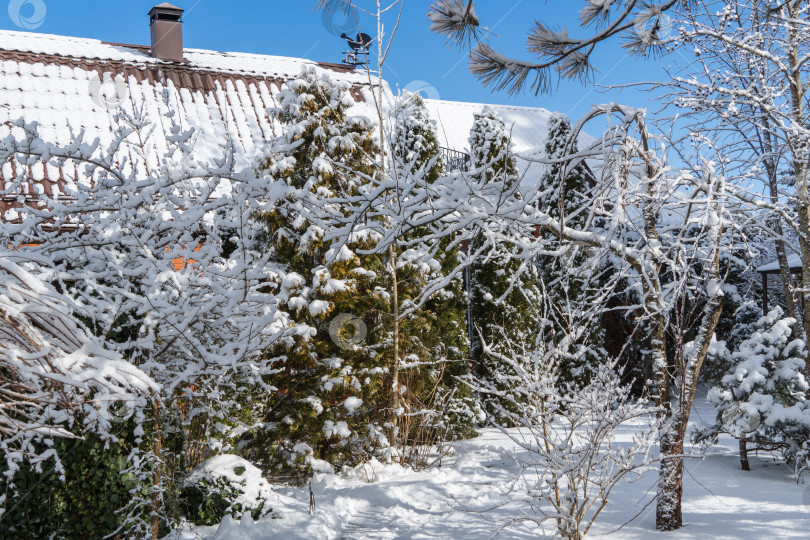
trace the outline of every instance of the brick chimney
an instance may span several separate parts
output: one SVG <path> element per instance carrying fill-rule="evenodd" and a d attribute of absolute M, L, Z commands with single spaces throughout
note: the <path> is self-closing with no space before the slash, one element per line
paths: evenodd
<path fill-rule="evenodd" d="M 149 13 L 151 36 L 151 56 L 164 61 L 183 62 L 183 55 L 182 22 L 181 17 L 184 10 L 165 2 L 152 8 Z"/>

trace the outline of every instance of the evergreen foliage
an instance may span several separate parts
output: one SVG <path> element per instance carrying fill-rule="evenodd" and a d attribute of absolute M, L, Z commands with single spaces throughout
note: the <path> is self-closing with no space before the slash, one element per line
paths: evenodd
<path fill-rule="evenodd" d="M 507 420 L 501 411 L 509 410 L 516 397 L 512 391 L 522 383 L 507 366 L 503 366 L 495 356 L 484 354 L 484 344 L 490 345 L 495 351 L 499 351 L 502 343 L 508 341 L 521 343 L 534 348 L 540 327 L 536 314 L 540 299 L 535 264 L 517 258 L 518 238 L 512 245 L 499 241 L 495 242 L 487 238 L 491 231 L 479 227 L 469 249 L 474 259 L 470 272 L 470 313 L 474 334 L 472 340 L 471 357 L 475 365 L 475 374 L 481 386 L 491 389 L 481 398 L 486 411 L 497 420 Z M 499 182 L 503 197 L 520 197 L 517 187 L 519 174 L 515 157 L 510 154 L 510 140 L 504 122 L 492 108 L 485 107 L 475 115 L 469 138 L 472 160 L 473 173 L 484 183 Z"/>
<path fill-rule="evenodd" d="M 435 121 L 430 118 L 429 113 L 421 96 L 417 93 L 411 93 L 405 92 L 401 97 L 401 102 L 396 109 L 395 114 L 393 153 L 396 158 L 395 164 L 399 167 L 405 169 L 402 174 L 423 174 L 425 182 L 434 183 L 444 171 L 443 161 L 436 131 Z"/>
<path fill-rule="evenodd" d="M 405 362 L 401 384 L 406 387 L 409 406 L 414 411 L 433 410 L 431 422 L 449 438 L 472 436 L 477 407 L 473 398 L 468 379 L 466 319 L 467 305 L 462 275 L 455 275 L 447 285 L 434 292 L 419 309 L 414 310 L 401 325 L 400 345 Z M 435 126 L 419 93 L 402 95 L 402 105 L 396 110 L 393 147 L 394 165 L 399 169 L 398 174 L 420 175 L 428 185 L 434 182 L 445 172 Z M 459 248 L 450 237 L 431 239 L 431 227 L 423 226 L 405 236 L 403 243 L 408 247 L 400 250 L 397 274 L 402 309 L 409 309 L 423 292 L 428 283 L 451 275 L 459 261 Z M 407 439 L 415 434 L 403 434 Z"/>
<path fill-rule="evenodd" d="M 217 525 L 227 514 L 238 520 L 249 514 L 254 520 L 272 513 L 270 505 L 271 489 L 269 484 L 262 476 L 260 470 L 245 460 L 233 455 L 224 454 L 211 458 L 197 467 L 181 482 L 180 501 L 184 517 L 198 525 Z"/>
<path fill-rule="evenodd" d="M 342 208 L 325 204 L 326 198 L 359 193 L 358 175 L 373 175 L 378 152 L 368 120 L 346 114 L 353 102 L 346 84 L 334 84 L 311 69 L 287 85 L 280 95 L 280 108 L 274 113 L 284 126 L 282 136 L 275 141 L 263 167 L 288 191 L 273 209 L 259 216 L 267 231 L 261 249 L 269 251 L 279 270 L 269 278 L 266 289 L 277 296 L 283 310 L 287 311 L 299 331 L 266 353 L 284 358 L 280 368 L 269 381 L 276 389 L 265 404 L 264 431 L 249 444 L 250 454 L 274 472 L 291 471 L 295 474 L 309 474 L 312 463 L 354 464 L 371 457 L 376 450 L 389 446 L 382 427 L 383 388 L 387 370 L 384 357 L 386 294 L 381 286 L 385 266 L 380 255 L 358 255 L 356 250 L 373 248 L 376 239 L 358 236 L 336 251 L 324 237 L 327 231 L 302 217 L 299 210 L 306 205 L 318 205 L 339 214 Z"/>
<path fill-rule="evenodd" d="M 714 345 L 712 352 L 717 361 L 725 363 L 727 370 L 720 383 L 709 391 L 708 399 L 717 409 L 717 423 L 713 431 L 725 431 L 737 437 L 745 434 L 750 441 L 768 444 L 778 444 L 790 456 L 795 454 L 806 439 L 810 426 L 810 404 L 807 399 L 808 384 L 803 374 L 806 353 L 804 341 L 793 338 L 792 326 L 796 320 L 784 316 L 781 308 L 776 307 L 756 322 L 750 335 L 731 353 L 721 341 Z"/>
<path fill-rule="evenodd" d="M 126 517 L 121 510 L 133 496 L 133 490 L 144 490 L 133 475 L 126 474 L 127 456 L 134 444 L 134 422 L 129 421 L 119 427 L 117 439 L 105 441 L 90 432 L 77 439 L 57 438 L 50 447 L 61 457 L 62 467 L 57 467 L 47 462 L 38 466 L 27 464 L 19 469 L 13 477 L 14 491 L 4 512 L 0 517 L 0 538 L 103 538 L 126 529 Z M 6 463 L 0 463 L 0 474 L 6 473 Z"/>
<path fill-rule="evenodd" d="M 593 282 L 598 283 L 600 275 L 608 269 L 594 265 L 584 247 L 552 238 L 548 232 L 539 232 L 555 255 L 540 255 L 537 262 L 538 272 L 548 319 L 543 333 L 547 348 L 555 350 L 559 356 L 559 380 L 568 383 L 581 384 L 586 381 L 595 364 L 603 358 L 601 320 L 586 321 L 583 317 L 592 292 L 589 288 Z M 584 164 L 573 165 L 566 159 L 578 152 L 577 142 L 570 140 L 571 124 L 566 115 L 554 114 L 550 117 L 545 150 L 547 158 L 560 161 L 553 163 L 543 175 L 538 189 L 544 193 L 543 210 L 550 216 L 569 227 L 579 229 L 588 228 L 588 175 Z"/>

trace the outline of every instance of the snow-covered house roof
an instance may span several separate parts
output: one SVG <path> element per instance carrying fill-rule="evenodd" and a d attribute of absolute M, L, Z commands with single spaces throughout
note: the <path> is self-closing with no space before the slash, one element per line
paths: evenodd
<path fill-rule="evenodd" d="M 474 122 L 474 115 L 481 112 L 484 107 L 491 107 L 503 120 L 510 135 L 514 152 L 518 154 L 518 167 L 523 176 L 522 185 L 528 189 L 533 188 L 546 170 L 546 166 L 526 159 L 531 157 L 544 158 L 549 121 L 554 113 L 544 108 L 536 107 L 461 102 L 433 99 L 424 99 L 432 119 L 436 121 L 440 146 L 461 152 L 470 153 L 468 138 Z M 590 144 L 594 138 L 583 132 L 579 138 L 580 144 Z M 591 169 L 597 170 L 599 164 L 589 159 L 586 163 L 589 174 L 593 176 Z"/>
<path fill-rule="evenodd" d="M 283 83 L 296 77 L 304 67 L 311 67 L 349 85 L 356 104 L 354 114 L 375 118 L 374 100 L 367 75 L 348 66 L 295 58 L 183 48 L 181 38 L 175 52 L 182 61 L 160 59 L 153 31 L 152 46 L 116 44 L 92 39 L 0 30 L 0 140 L 10 133 L 22 138 L 22 129 L 11 124 L 18 119 L 38 123 L 40 136 L 48 142 L 66 146 L 82 130 L 86 141 L 98 138 L 103 147 L 112 140 L 118 126 L 117 113 L 145 110 L 150 120 L 166 128 L 166 113 L 173 112 L 175 121 L 185 130 L 195 128 L 195 153 L 199 160 L 220 158 L 224 140 L 232 143 L 237 163 L 247 165 L 279 130 L 267 111 L 277 106 L 276 98 Z M 469 152 L 467 139 L 476 114 L 485 104 L 426 99 L 426 105 L 437 126 L 441 146 L 462 152 Z M 542 153 L 551 112 L 542 108 L 492 105 L 511 131 L 515 151 L 523 154 Z M 22 195 L 31 200 L 65 194 L 65 182 L 82 181 L 81 172 L 37 164 L 22 172 L 17 162 L 0 163 L 0 190 L 5 180 L 26 171 L 28 180 Z M 155 129 L 150 140 L 152 159 L 160 159 L 167 147 L 168 129 Z M 0 197 L 0 219 L 12 219 L 6 213 L 21 204 L 18 192 Z M 535 179 L 535 169 L 524 161 L 518 164 Z M 167 4 L 152 9 L 164 8 L 181 14 L 183 10 Z M 383 81 L 387 99 L 396 101 Z"/>
<path fill-rule="evenodd" d="M 432 118 L 436 121 L 440 145 L 452 149 L 469 153 L 468 139 L 474 120 L 474 114 L 481 112 L 484 106 L 488 106 L 495 110 L 504 121 L 511 134 L 514 151 L 521 153 L 539 151 L 543 150 L 547 133 L 547 125 L 553 113 L 543 108 L 503 105 L 492 105 L 431 99 L 426 99 L 425 102 Z"/>
<path fill-rule="evenodd" d="M 14 130 L 21 136 L 21 130 L 10 123 L 18 119 L 38 123 L 42 139 L 61 145 L 69 143 L 77 132 L 84 130 L 86 140 L 100 139 L 102 145 L 113 137 L 116 113 L 120 108 L 130 113 L 137 107 L 143 107 L 154 122 L 165 121 L 164 113 L 173 110 L 182 129 L 196 128 L 195 147 L 201 158 L 218 157 L 224 140 L 232 140 L 237 160 L 254 155 L 274 133 L 275 126 L 266 110 L 276 106 L 275 99 L 283 82 L 296 77 L 305 66 L 328 73 L 332 79 L 348 83 L 358 108 L 356 113 L 374 117 L 368 77 L 344 65 L 315 62 L 296 58 L 190 49 L 182 49 L 183 62 L 164 61 L 152 56 L 150 46 L 125 45 L 102 42 L 98 40 L 13 31 L 0 31 L 0 140 Z M 36 197 L 38 193 L 58 196 L 61 183 L 74 173 L 40 165 L 30 167 L 26 197 Z M 17 174 L 19 163 L 0 163 L 0 182 Z M 157 129 L 151 140 L 159 157 L 166 144 L 165 133 Z M 15 201 L 3 200 L 0 204 L 0 220 L 7 210 L 16 205 Z"/>
<path fill-rule="evenodd" d="M 777 273 L 780 269 L 778 260 L 760 266 L 755 270 L 759 273 Z M 792 254 L 787 257 L 788 266 L 792 270 L 801 270 L 802 264 L 801 256 L 797 254 Z"/>

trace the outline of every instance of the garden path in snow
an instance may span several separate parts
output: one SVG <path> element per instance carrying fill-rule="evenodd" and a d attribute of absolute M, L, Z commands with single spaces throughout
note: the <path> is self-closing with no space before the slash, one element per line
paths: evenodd
<path fill-rule="evenodd" d="M 336 475 L 318 474 L 312 482 L 317 511 L 309 515 L 309 488 L 275 488 L 273 508 L 279 519 L 245 520 L 240 524 L 227 517 L 219 527 L 200 528 L 194 533 L 188 532 L 185 537 L 224 540 L 300 539 L 304 540 L 415 539 L 451 539 L 474 540 L 491 538 L 501 522 L 515 515 L 515 506 L 501 506 L 504 501 L 502 494 L 518 470 L 514 460 L 515 445 L 506 435 L 494 429 L 485 429 L 477 439 L 457 443 L 455 456 L 443 459 L 442 466 L 420 472 L 413 472 L 398 466 L 375 463 Z M 724 435 L 718 445 L 708 450 L 703 459 L 688 459 L 686 466 L 684 504 L 684 527 L 676 532 L 662 533 L 655 530 L 655 503 L 650 503 L 655 493 L 656 471 L 650 471 L 633 482 L 620 484 L 612 495 L 609 504 L 587 537 L 595 539 L 638 540 L 656 538 L 675 540 L 699 539 L 738 540 L 807 538 L 810 527 L 810 484 L 797 485 L 788 467 L 766 455 L 752 456 L 750 472 L 740 471 L 736 440 Z M 553 524 L 549 523 L 544 530 L 533 524 L 514 525 L 502 530 L 497 538 L 527 540 L 553 536 Z M 703 404 L 695 414 L 709 421 L 713 413 Z"/>

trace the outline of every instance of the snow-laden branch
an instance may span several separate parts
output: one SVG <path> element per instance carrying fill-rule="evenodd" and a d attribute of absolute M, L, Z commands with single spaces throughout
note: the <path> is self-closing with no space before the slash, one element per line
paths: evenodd
<path fill-rule="evenodd" d="M 145 402 L 149 394 L 159 391 L 159 385 L 141 370 L 124 360 L 121 355 L 107 348 L 103 340 L 93 337 L 74 314 L 78 307 L 75 302 L 24 269 L 22 265 L 39 263 L 19 253 L 2 250 L 0 254 L 0 453 L 6 464 L 6 474 L 10 480 L 24 461 L 40 469 L 42 462 L 52 458 L 59 465 L 59 456 L 48 448 L 54 437 L 72 437 L 86 430 L 109 437 L 115 416 L 113 405 L 122 402 L 132 405 Z"/>

